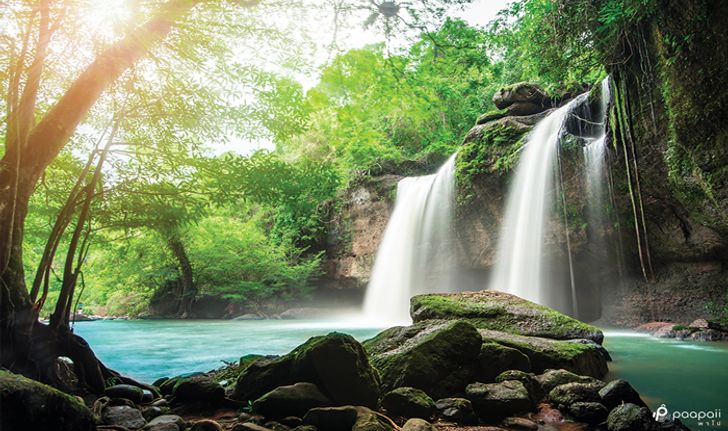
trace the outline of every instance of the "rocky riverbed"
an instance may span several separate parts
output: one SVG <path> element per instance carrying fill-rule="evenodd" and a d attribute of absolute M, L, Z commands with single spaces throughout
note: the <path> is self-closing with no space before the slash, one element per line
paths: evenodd
<path fill-rule="evenodd" d="M 3 371 L 0 377 L 3 410 L 2 429 L 65 430 L 80 431 L 98 429 L 163 431 L 247 430 L 300 431 L 474 430 L 631 430 L 686 429 L 677 423 L 655 421 L 638 393 L 624 380 L 605 381 L 609 353 L 601 346 L 603 335 L 599 329 L 554 311 L 506 294 L 491 292 L 420 296 L 412 299 L 413 326 L 390 328 L 361 344 L 349 335 L 336 332 L 312 338 L 284 356 L 245 356 L 236 364 L 211 372 L 160 379 L 145 388 L 109 382 L 105 394 L 70 396 L 42 384 Z"/>

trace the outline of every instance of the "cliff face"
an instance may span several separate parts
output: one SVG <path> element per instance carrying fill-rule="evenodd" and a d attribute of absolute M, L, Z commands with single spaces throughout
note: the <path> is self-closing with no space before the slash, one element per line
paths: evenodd
<path fill-rule="evenodd" d="M 402 177 L 394 175 L 385 175 L 374 177 L 362 177 L 347 190 L 340 200 L 340 207 L 336 210 L 329 225 L 326 252 L 327 258 L 324 265 L 323 287 L 329 289 L 364 289 L 369 279 L 374 262 L 377 250 L 393 207 L 397 183 Z"/>
<path fill-rule="evenodd" d="M 617 203 L 622 221 L 622 232 L 632 277 L 616 294 L 605 297 L 606 315 L 616 323 L 664 319 L 685 320 L 705 313 L 705 303 L 720 301 L 725 294 L 728 275 L 728 93 L 728 75 L 724 71 L 728 58 L 728 33 L 724 24 L 728 18 L 728 3 L 701 1 L 665 1 L 652 19 L 633 29 L 631 40 L 624 40 L 630 61 L 612 69 L 616 94 L 612 113 L 614 161 L 611 166 L 618 197 Z"/>

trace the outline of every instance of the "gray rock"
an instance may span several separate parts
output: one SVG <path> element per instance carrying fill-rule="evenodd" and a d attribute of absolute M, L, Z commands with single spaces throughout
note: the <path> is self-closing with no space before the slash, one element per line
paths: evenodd
<path fill-rule="evenodd" d="M 329 406 L 333 403 L 321 392 L 317 386 L 311 383 L 303 382 L 292 385 L 281 386 L 267 393 L 253 402 L 252 408 L 253 412 L 257 413 L 269 418 L 280 418 L 288 416 L 294 416 L 303 417 L 311 408 Z"/>
<path fill-rule="evenodd" d="M 550 105 L 545 105 L 540 103 L 524 102 L 515 102 L 510 105 L 507 108 L 509 115 L 520 116 L 526 116 L 536 114 L 550 109 Z"/>
<path fill-rule="evenodd" d="M 142 402 L 144 396 L 144 392 L 142 388 L 136 386 L 125 384 L 120 384 L 111 386 L 105 389 L 104 394 L 110 398 L 124 398 L 138 404 Z"/>
<path fill-rule="evenodd" d="M 599 394 L 601 401 L 607 408 L 611 409 L 623 403 L 629 403 L 634 404 L 640 407 L 647 407 L 647 406 L 633 387 L 627 382 L 621 379 L 617 379 L 609 382 L 604 387 L 599 390 Z"/>
<path fill-rule="evenodd" d="M 485 420 L 497 420 L 518 413 L 528 412 L 534 407 L 529 393 L 523 383 L 511 380 L 498 383 L 485 384 L 483 383 L 474 383 L 467 386 L 465 392 L 467 398 L 471 401 L 475 411 L 478 416 Z"/>
<path fill-rule="evenodd" d="M 436 401 L 435 405 L 439 415 L 446 419 L 467 425 L 476 424 L 478 421 L 473 409 L 472 404 L 469 400 L 462 398 L 445 398 Z"/>
<path fill-rule="evenodd" d="M 551 100 L 547 93 L 534 83 L 525 82 L 521 82 L 501 88 L 493 97 L 493 102 L 498 109 L 504 109 L 516 103 L 531 103 L 546 107 L 551 107 Z"/>
<path fill-rule="evenodd" d="M 223 431 L 222 426 L 217 422 L 213 420 L 208 419 L 204 419 L 194 423 L 189 431 Z"/>
<path fill-rule="evenodd" d="M 576 402 L 569 406 L 569 413 L 578 421 L 593 425 L 603 423 L 607 417 L 609 412 L 603 404 L 596 402 Z"/>
<path fill-rule="evenodd" d="M 384 396 L 381 402 L 382 406 L 389 414 L 409 418 L 415 418 L 428 419 L 434 414 L 436 407 L 434 401 L 422 390 L 410 387 L 399 387 L 388 393 Z"/>
<path fill-rule="evenodd" d="M 581 383 L 587 383 L 600 384 L 605 385 L 601 381 L 591 377 L 578 375 L 563 369 L 549 369 L 542 374 L 535 377 L 541 386 L 545 393 L 548 393 L 557 386 L 568 383 L 572 383 L 576 382 Z"/>
<path fill-rule="evenodd" d="M 175 384 L 172 393 L 173 397 L 175 403 L 188 403 L 211 404 L 216 404 L 222 402 L 225 397 L 225 392 L 221 385 L 210 377 L 204 376 L 197 376 L 184 379 Z"/>
<path fill-rule="evenodd" d="M 166 408 L 164 409 L 161 407 L 155 406 L 147 406 L 142 408 L 142 414 L 146 421 L 150 421 L 155 418 L 165 413 Z"/>
<path fill-rule="evenodd" d="M 231 431 L 272 431 L 270 429 L 252 422 L 246 422 L 244 423 L 239 423 L 234 425 Z"/>
<path fill-rule="evenodd" d="M 572 383 L 567 383 L 556 387 L 549 392 L 548 397 L 552 402 L 566 406 L 569 406 L 577 402 L 599 402 L 601 399 L 598 392 L 599 389 L 594 384 L 588 383 L 581 383 L 576 382 Z"/>
<path fill-rule="evenodd" d="M 607 418 L 607 427 L 609 431 L 655 431 L 659 429 L 659 424 L 653 418 L 650 411 L 646 407 L 642 407 L 629 403 L 616 406 L 609 414 Z"/>
<path fill-rule="evenodd" d="M 146 425 L 146 421 L 143 416 L 140 410 L 126 405 L 122 405 L 120 406 L 108 406 L 103 409 L 102 416 L 102 422 L 107 425 L 112 425 L 119 426 L 133 430 L 141 428 Z"/>
<path fill-rule="evenodd" d="M 178 431 L 183 430 L 175 424 L 173 423 L 163 423 L 165 424 L 149 425 L 148 425 L 144 427 L 144 431 Z"/>
<path fill-rule="evenodd" d="M 401 431 L 438 431 L 433 425 L 426 421 L 420 418 L 411 418 L 402 426 Z"/>
<path fill-rule="evenodd" d="M 333 407 L 313 408 L 308 411 L 303 418 L 303 424 L 308 425 L 315 426 L 318 431 L 332 431 L 347 430 L 351 428 L 357 420 L 358 414 L 356 407 L 350 406 L 344 406 L 342 407 Z"/>
<path fill-rule="evenodd" d="M 147 427 L 151 427 L 161 425 L 166 425 L 171 424 L 181 430 L 185 428 L 186 424 L 184 419 L 177 415 L 167 414 L 169 415 L 164 415 L 158 416 L 148 422 Z"/>
<path fill-rule="evenodd" d="M 501 425 L 502 425 L 510 429 L 522 431 L 534 431 L 539 429 L 539 425 L 536 423 L 528 419 L 520 417 L 507 417 L 501 421 Z"/>
<path fill-rule="evenodd" d="M 545 394 L 541 387 L 540 383 L 536 379 L 534 374 L 516 370 L 509 370 L 497 375 L 494 382 L 499 383 L 508 380 L 514 380 L 519 381 L 524 384 L 530 395 L 532 400 L 536 404 L 542 400 Z"/>

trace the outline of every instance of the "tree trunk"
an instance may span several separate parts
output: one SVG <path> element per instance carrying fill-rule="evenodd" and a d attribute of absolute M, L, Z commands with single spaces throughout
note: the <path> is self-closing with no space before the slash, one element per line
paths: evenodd
<path fill-rule="evenodd" d="M 59 100 L 27 134 L 27 139 L 7 140 L 5 153 L 0 163 L 0 366 L 46 381 L 48 371 L 46 367 L 60 356 L 68 356 L 73 360 L 78 374 L 93 392 L 100 393 L 104 387 L 102 366 L 83 339 L 70 333 L 66 336 L 37 322 L 39 310 L 34 308 L 25 284 L 22 249 L 24 226 L 30 197 L 41 175 L 70 139 L 76 128 L 102 93 L 156 44 L 167 36 L 175 24 L 197 4 L 200 0 L 170 0 L 150 19 L 100 54 L 75 81 Z M 8 118 L 9 124 L 16 120 Z"/>
<path fill-rule="evenodd" d="M 177 317 L 184 319 L 189 317 L 191 310 L 197 291 L 194 283 L 192 266 L 183 243 L 179 237 L 179 234 L 175 233 L 168 238 L 168 246 L 177 260 L 181 276 L 181 288 L 177 313 Z"/>

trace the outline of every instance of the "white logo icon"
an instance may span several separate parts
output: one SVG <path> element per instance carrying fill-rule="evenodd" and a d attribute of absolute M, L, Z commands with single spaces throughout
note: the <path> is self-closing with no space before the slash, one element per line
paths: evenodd
<path fill-rule="evenodd" d="M 653 414 L 653 418 L 658 421 L 662 422 L 666 420 L 668 416 L 668 410 L 665 404 L 662 404 Z"/>

